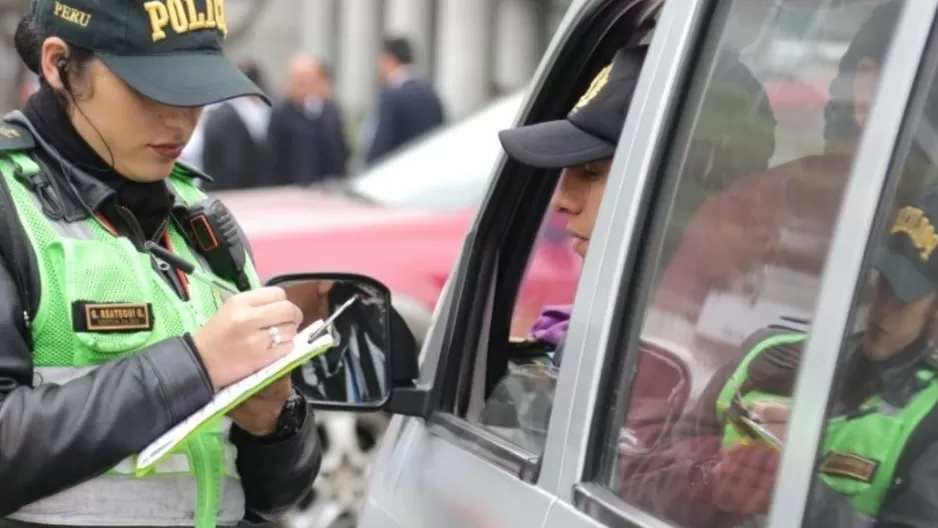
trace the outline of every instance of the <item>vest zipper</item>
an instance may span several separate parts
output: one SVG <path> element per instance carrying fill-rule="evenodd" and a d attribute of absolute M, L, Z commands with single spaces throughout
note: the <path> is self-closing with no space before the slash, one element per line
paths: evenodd
<path fill-rule="evenodd" d="M 197 433 L 190 439 L 188 448 L 197 490 L 197 502 L 194 521 L 194 528 L 215 528 L 217 519 L 223 481 L 223 474 L 212 460 L 212 456 L 214 436 L 204 430 Z"/>
<path fill-rule="evenodd" d="M 152 238 L 147 238 L 144 233 L 141 226 L 131 211 L 123 205 L 115 204 L 115 208 L 132 232 L 132 241 L 136 247 L 143 247 L 143 242 L 150 241 L 157 243 L 168 225 L 168 219 L 164 219 L 159 225 Z M 165 267 L 158 261 L 156 261 L 158 268 L 172 288 L 181 299 L 187 301 L 188 297 L 184 289 L 177 283 L 177 279 L 173 275 L 174 271 Z"/>
<path fill-rule="evenodd" d="M 221 497 L 221 489 L 223 473 L 218 471 L 212 459 L 212 452 L 217 445 L 213 445 L 215 437 L 207 435 L 204 431 L 195 434 L 190 440 L 187 450 L 194 470 L 193 475 L 196 481 L 197 497 L 197 502 L 194 521 L 195 528 L 215 528 L 217 521 L 218 510 Z M 140 242 L 149 240 L 159 243 L 159 239 L 166 228 L 169 220 L 165 219 L 159 226 L 150 240 L 145 235 L 141 227 L 132 212 L 123 205 L 117 204 L 117 209 Z M 171 275 L 168 279 L 182 299 L 187 298 Z M 164 274 L 172 274 L 173 270 L 160 267 Z M 203 322 L 196 320 L 197 325 Z"/>
<path fill-rule="evenodd" d="M 218 446 L 213 435 L 207 435 L 204 431 L 194 435 L 188 443 L 187 450 L 194 470 L 193 475 L 196 481 L 197 497 L 197 502 L 194 521 L 195 528 L 215 528 L 217 521 L 218 510 L 221 497 L 221 486 L 223 485 L 224 465 L 219 472 L 218 467 L 213 461 L 213 451 L 217 451 Z M 135 235 L 139 242 L 150 240 L 157 243 L 167 226 L 169 219 L 164 219 L 155 232 L 153 237 L 149 239 L 144 235 L 142 228 L 131 211 L 122 205 L 117 204 L 116 208 Z M 173 277 L 169 275 L 168 280 L 181 298 L 185 301 L 186 295 L 180 289 Z M 160 266 L 165 275 L 175 273 L 172 269 L 166 270 Z M 203 322 L 196 320 L 197 325 Z"/>
<path fill-rule="evenodd" d="M 140 242 L 150 241 L 157 242 L 159 238 L 162 234 L 169 220 L 165 219 L 159 225 L 152 238 L 147 238 L 144 233 L 139 223 L 136 219 L 133 213 L 129 209 L 122 205 L 116 204 L 117 209 L 123 218 Z"/>

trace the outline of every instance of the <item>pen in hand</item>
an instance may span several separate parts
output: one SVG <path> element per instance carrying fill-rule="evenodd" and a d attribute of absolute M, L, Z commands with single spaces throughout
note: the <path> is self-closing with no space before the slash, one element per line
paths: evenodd
<path fill-rule="evenodd" d="M 172 268 L 182 272 L 191 277 L 213 287 L 221 296 L 223 300 L 228 297 L 240 293 L 238 290 L 222 281 L 218 278 L 210 274 L 204 272 L 185 260 L 150 240 L 144 243 L 144 248 L 160 261 Z"/>

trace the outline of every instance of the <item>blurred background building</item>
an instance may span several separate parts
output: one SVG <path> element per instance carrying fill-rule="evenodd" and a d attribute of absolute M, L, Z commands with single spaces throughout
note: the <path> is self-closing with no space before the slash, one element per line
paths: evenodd
<path fill-rule="evenodd" d="M 380 86 L 375 64 L 384 36 L 404 36 L 412 42 L 416 57 L 414 68 L 432 81 L 444 102 L 449 119 L 457 120 L 473 112 L 498 93 L 511 92 L 528 82 L 570 0 L 226 0 L 230 27 L 235 28 L 230 36 L 229 51 L 235 59 L 251 58 L 263 65 L 272 93 L 282 89 L 288 58 L 298 51 L 309 52 L 331 65 L 335 76 L 335 95 L 350 125 L 357 123 L 372 104 Z M 12 48 L 12 34 L 17 18 L 28 8 L 29 0 L 0 0 L 0 28 L 3 32 L 3 49 L 0 53 L 0 82 L 3 105 L 7 110 L 18 105 L 22 88 L 29 81 Z"/>

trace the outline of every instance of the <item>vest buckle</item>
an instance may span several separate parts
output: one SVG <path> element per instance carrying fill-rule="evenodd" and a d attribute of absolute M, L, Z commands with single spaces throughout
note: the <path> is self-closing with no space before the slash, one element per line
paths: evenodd
<path fill-rule="evenodd" d="M 61 220 L 64 216 L 63 209 L 57 195 L 55 188 L 42 170 L 36 173 L 26 177 L 28 186 L 33 193 L 37 196 L 43 212 L 46 216 L 53 220 Z"/>

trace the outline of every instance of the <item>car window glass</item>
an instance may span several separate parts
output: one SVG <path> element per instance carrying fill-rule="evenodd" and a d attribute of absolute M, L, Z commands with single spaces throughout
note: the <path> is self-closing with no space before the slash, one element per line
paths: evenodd
<path fill-rule="evenodd" d="M 552 403 L 558 366 L 554 360 L 565 335 L 583 259 L 573 251 L 573 239 L 566 232 L 564 216 L 550 210 L 545 216 L 540 233 L 537 239 L 512 314 L 511 337 L 504 347 L 510 358 L 506 373 L 486 382 L 497 382 L 493 389 L 486 391 L 487 396 L 481 417 L 468 416 L 471 421 L 477 421 L 493 432 L 534 453 L 540 454 L 543 450 Z"/>
<path fill-rule="evenodd" d="M 899 146 L 888 177 L 895 196 L 881 203 L 879 228 L 870 241 L 869 262 L 861 276 L 861 287 L 854 301 L 855 316 L 841 350 L 816 467 L 817 474 L 804 523 L 809 526 L 834 525 L 836 519 L 875 519 L 880 526 L 932 526 L 938 502 L 929 490 L 934 489 L 938 455 L 935 430 L 938 425 L 938 355 L 934 344 L 938 306 L 938 169 L 938 79 L 934 72 L 934 60 L 925 60 L 932 65 L 923 70 L 900 136 Z M 778 405 L 783 419 L 788 405 Z M 800 356 L 801 346 L 792 351 Z M 784 439 L 784 427 L 778 431 Z"/>
<path fill-rule="evenodd" d="M 436 131 L 392 156 L 350 181 L 351 188 L 357 193 L 379 204 L 394 207 L 436 210 L 456 210 L 477 205 L 482 199 L 501 150 L 497 137 L 497 131 L 510 127 L 523 101 L 523 93 L 519 92 L 499 99 L 464 120 Z"/>
<path fill-rule="evenodd" d="M 600 449 L 597 481 L 626 501 L 675 524 L 690 527 L 740 526 L 758 519 L 769 510 L 776 458 L 755 459 L 771 449 L 774 431 L 750 427 L 758 412 L 749 408 L 752 387 L 766 387 L 785 393 L 789 379 L 777 376 L 777 365 L 792 366 L 791 346 L 803 337 L 815 305 L 819 278 L 867 112 L 897 16 L 899 2 L 800 3 L 797 17 L 783 15 L 772 0 L 752 0 L 744 2 L 719 1 L 703 42 L 660 176 L 661 189 L 651 215 L 652 246 L 645 250 L 635 279 L 644 291 L 642 305 L 629 307 L 634 327 L 623 321 L 608 419 Z M 774 347 L 780 351 L 749 362 L 760 351 Z"/>

